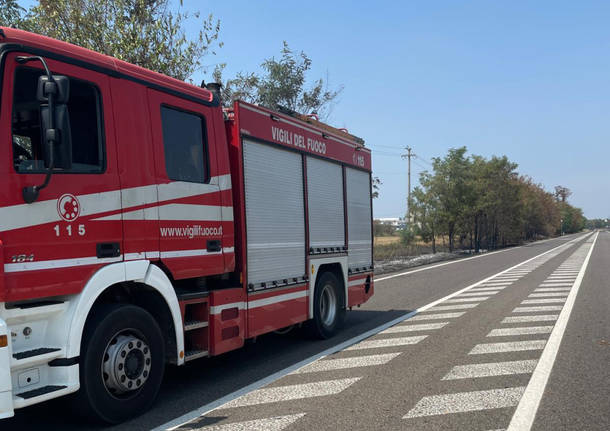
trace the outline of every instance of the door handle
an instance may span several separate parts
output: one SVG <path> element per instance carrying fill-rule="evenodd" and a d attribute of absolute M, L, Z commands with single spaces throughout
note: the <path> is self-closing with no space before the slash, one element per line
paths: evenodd
<path fill-rule="evenodd" d="M 119 243 L 98 243 L 96 246 L 96 253 L 98 258 L 102 258 L 119 257 L 120 255 L 120 247 Z"/>
<path fill-rule="evenodd" d="M 219 240 L 207 240 L 207 251 L 210 252 L 218 252 L 222 250 L 221 241 Z"/>

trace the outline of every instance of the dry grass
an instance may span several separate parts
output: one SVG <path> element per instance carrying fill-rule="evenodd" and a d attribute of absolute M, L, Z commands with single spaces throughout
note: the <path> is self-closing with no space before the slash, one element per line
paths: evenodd
<path fill-rule="evenodd" d="M 403 244 L 399 235 L 393 236 L 380 236 L 374 237 L 374 254 L 375 260 L 385 260 L 400 259 L 432 253 L 431 243 L 424 242 L 421 238 L 417 237 L 411 244 L 407 245 Z M 442 238 L 438 239 L 436 244 L 437 252 L 446 251 L 446 246 L 443 242 Z"/>
<path fill-rule="evenodd" d="M 380 245 L 385 245 L 392 244 L 400 242 L 401 238 L 400 236 L 376 236 L 378 237 L 374 237 L 374 244 L 375 246 Z"/>

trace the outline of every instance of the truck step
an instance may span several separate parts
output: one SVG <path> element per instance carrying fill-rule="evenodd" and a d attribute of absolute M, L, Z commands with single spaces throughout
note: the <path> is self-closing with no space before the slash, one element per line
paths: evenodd
<path fill-rule="evenodd" d="M 184 323 L 184 330 L 187 331 L 205 327 L 209 326 L 207 321 L 202 321 L 192 320 L 194 321 L 189 321 Z"/>
<path fill-rule="evenodd" d="M 185 355 L 185 362 L 186 362 L 203 357 L 209 356 L 208 355 L 208 351 L 202 350 L 190 350 L 192 351 L 187 351 Z"/>
<path fill-rule="evenodd" d="M 40 388 L 21 393 L 16 395 L 16 396 L 24 399 L 28 399 L 36 397 L 67 388 L 67 386 L 61 386 L 49 385 Z"/>
<path fill-rule="evenodd" d="M 61 350 L 60 348 L 38 348 L 32 350 L 14 353 L 13 358 L 17 360 L 21 360 L 37 356 L 45 355 L 50 353 L 57 352 Z"/>

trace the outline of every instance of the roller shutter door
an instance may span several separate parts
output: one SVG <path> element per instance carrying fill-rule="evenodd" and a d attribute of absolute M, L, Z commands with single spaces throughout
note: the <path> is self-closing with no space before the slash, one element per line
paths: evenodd
<path fill-rule="evenodd" d="M 371 220 L 370 177 L 369 173 L 350 168 L 346 168 L 346 180 L 348 223 L 348 265 L 350 269 L 368 267 L 372 265 L 372 243 Z"/>
<path fill-rule="evenodd" d="M 305 276 L 305 237 L 304 214 L 303 175 L 301 155 L 272 146 L 244 140 L 243 146 L 246 218 L 247 248 L 247 271 L 248 281 L 257 287 L 264 283 Z"/>
<path fill-rule="evenodd" d="M 342 167 L 338 164 L 311 157 L 307 157 L 307 182 L 309 222 L 310 248 L 321 248 L 342 249 L 345 245 L 345 227 L 343 193 L 343 184 Z"/>

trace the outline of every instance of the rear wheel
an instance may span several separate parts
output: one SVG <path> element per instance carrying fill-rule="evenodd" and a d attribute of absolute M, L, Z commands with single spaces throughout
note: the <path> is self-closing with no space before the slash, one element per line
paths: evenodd
<path fill-rule="evenodd" d="M 314 315 L 312 320 L 309 325 L 311 334 L 318 338 L 326 339 L 335 335 L 343 324 L 345 316 L 344 299 L 344 295 L 336 276 L 330 272 L 325 272 L 318 278 L 314 292 Z"/>
<path fill-rule="evenodd" d="M 96 309 L 87 324 L 81 347 L 80 376 L 81 388 L 79 394 L 81 404 L 90 416 L 109 423 L 118 423 L 143 412 L 151 406 L 159 390 L 164 372 L 164 342 L 162 333 L 156 321 L 145 309 L 131 305 L 111 304 L 102 306 Z"/>

